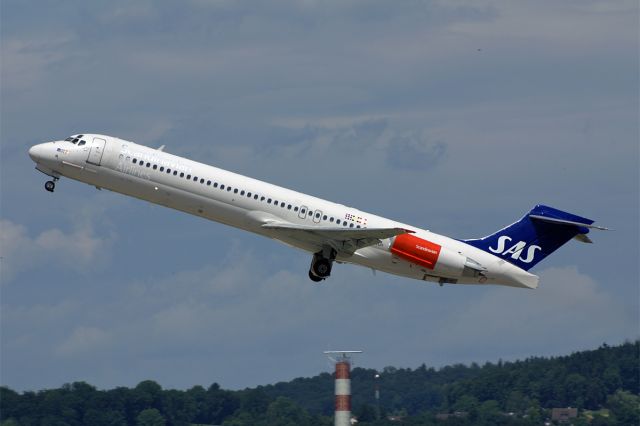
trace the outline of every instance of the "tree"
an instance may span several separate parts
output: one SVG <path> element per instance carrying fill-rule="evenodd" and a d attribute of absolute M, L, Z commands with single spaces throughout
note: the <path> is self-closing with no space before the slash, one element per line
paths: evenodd
<path fill-rule="evenodd" d="M 516 390 L 511 392 L 508 396 L 506 402 L 505 408 L 507 412 L 512 412 L 517 414 L 521 414 L 525 412 L 529 408 L 530 404 L 530 400 L 520 391 Z"/>
<path fill-rule="evenodd" d="M 311 418 L 307 412 L 289 399 L 284 397 L 279 397 L 269 405 L 263 424 L 266 426 L 300 426 L 309 425 L 311 422 Z"/>
<path fill-rule="evenodd" d="M 610 413 L 619 424 L 632 425 L 640 424 L 640 396 L 631 393 L 626 391 L 618 390 L 615 394 L 611 395 L 607 398 L 607 405 L 610 409 Z"/>
<path fill-rule="evenodd" d="M 376 420 L 376 409 L 372 406 L 368 404 L 360 404 L 354 412 L 355 417 L 358 419 L 358 422 L 371 422 Z"/>
<path fill-rule="evenodd" d="M 165 420 L 158 410 L 154 408 L 146 409 L 140 412 L 136 419 L 137 426 L 165 426 Z"/>
<path fill-rule="evenodd" d="M 471 419 L 476 419 L 477 415 L 480 404 L 478 400 L 475 396 L 469 395 L 464 395 L 458 399 L 452 408 L 453 408 L 453 411 L 466 412 Z"/>
<path fill-rule="evenodd" d="M 159 408 L 161 399 L 162 387 L 154 381 L 150 380 L 146 380 L 139 383 L 133 390 L 133 395 L 134 403 L 140 407 L 141 409 L 154 407 Z"/>
<path fill-rule="evenodd" d="M 498 402 L 494 400 L 489 400 L 482 403 L 478 409 L 478 415 L 476 424 L 491 425 L 496 425 L 496 418 L 501 415 L 500 408 Z"/>
<path fill-rule="evenodd" d="M 91 408 L 86 411 L 84 415 L 82 424 L 96 426 L 119 426 L 127 424 L 126 418 L 121 412 L 112 410 L 102 410 Z"/>

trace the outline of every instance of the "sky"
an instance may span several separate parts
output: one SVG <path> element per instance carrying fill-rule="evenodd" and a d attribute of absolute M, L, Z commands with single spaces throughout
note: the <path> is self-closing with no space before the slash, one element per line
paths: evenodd
<path fill-rule="evenodd" d="M 363 350 L 354 363 L 366 368 L 435 366 L 558 355 L 639 338 L 639 117 L 638 7 L 637 1 L 369 1 L 211 0 L 111 2 L 5 0 L 0 5 L 0 384 L 22 391 L 50 388 L 81 380 L 106 389 L 151 379 L 170 389 L 217 383 L 228 389 L 241 389 L 331 371 L 324 349 Z M 457 238 L 482 237 L 516 220 L 540 202 L 587 217 L 614 231 L 592 233 L 593 246 L 572 241 L 531 270 L 542 278 L 534 291 L 495 286 L 439 286 L 347 265 L 335 265 L 331 278 L 317 286 L 306 277 L 311 255 L 246 232 L 62 178 L 52 195 L 42 188 L 47 176 L 36 171 L 26 152 L 31 145 L 80 133 L 103 133 L 153 147 L 166 145 L 166 151 Z"/>

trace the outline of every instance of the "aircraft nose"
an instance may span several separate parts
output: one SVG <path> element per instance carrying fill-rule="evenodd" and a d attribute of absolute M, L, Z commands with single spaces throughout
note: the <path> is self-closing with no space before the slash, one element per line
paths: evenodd
<path fill-rule="evenodd" d="M 43 159 L 45 149 L 44 144 L 39 144 L 31 147 L 28 152 L 29 155 L 34 162 L 37 162 Z"/>

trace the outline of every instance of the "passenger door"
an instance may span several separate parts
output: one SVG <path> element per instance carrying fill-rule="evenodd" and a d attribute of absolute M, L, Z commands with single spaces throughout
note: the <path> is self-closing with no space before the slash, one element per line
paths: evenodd
<path fill-rule="evenodd" d="M 87 161 L 89 163 L 97 165 L 100 165 L 104 150 L 106 142 L 104 139 L 99 138 L 95 137 L 97 138 L 93 138 L 93 143 L 90 149 Z"/>

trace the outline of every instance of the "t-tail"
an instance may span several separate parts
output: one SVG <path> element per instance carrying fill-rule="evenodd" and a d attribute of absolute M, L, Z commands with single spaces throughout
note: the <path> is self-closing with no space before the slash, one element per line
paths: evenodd
<path fill-rule="evenodd" d="M 537 205 L 518 221 L 489 236 L 479 239 L 465 240 L 464 242 L 501 258 L 527 271 L 571 239 L 587 243 L 593 242 L 587 235 L 591 229 L 607 230 L 607 228 L 593 225 L 593 220 L 562 211 L 554 208 L 542 205 Z"/>

